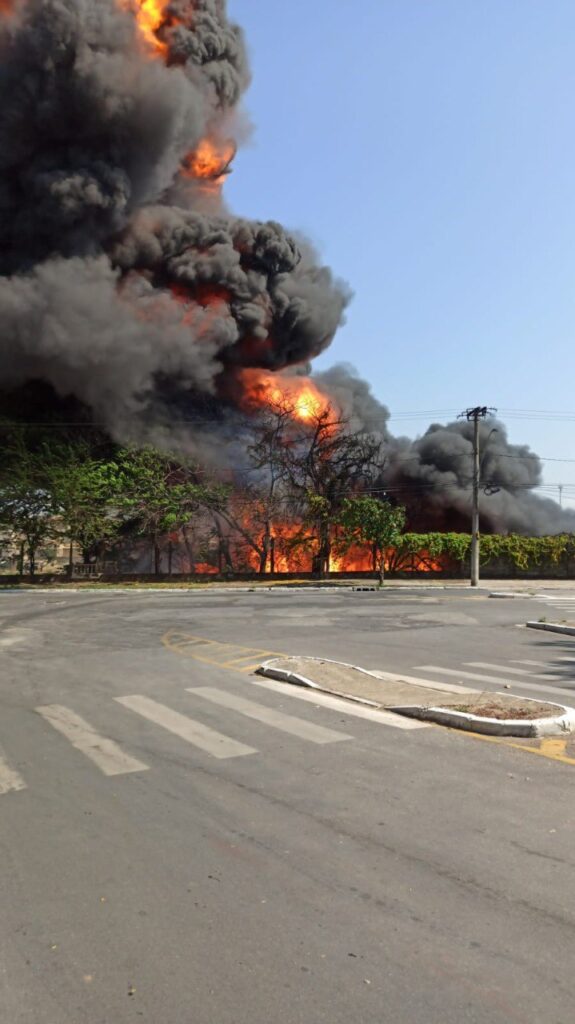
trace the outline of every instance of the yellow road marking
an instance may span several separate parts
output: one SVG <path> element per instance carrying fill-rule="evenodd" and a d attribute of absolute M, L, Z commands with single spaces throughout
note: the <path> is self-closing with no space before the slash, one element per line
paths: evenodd
<path fill-rule="evenodd" d="M 246 673 L 253 671 L 268 657 L 283 656 L 277 652 L 218 641 L 183 633 L 178 631 L 169 631 L 161 637 L 162 644 L 173 653 L 190 658 L 203 663 Z"/>
<path fill-rule="evenodd" d="M 282 653 L 217 641 L 184 633 L 171 629 L 161 637 L 162 645 L 173 653 L 210 665 L 248 674 L 258 668 L 263 660 L 270 657 L 286 657 Z M 497 737 L 457 730 L 449 730 L 464 736 L 501 745 L 568 765 L 575 765 L 575 757 L 570 757 L 567 753 L 567 740 L 560 737 L 551 737 L 540 740 L 538 746 L 530 746 L 517 742 L 510 738 Z M 218 648 L 220 658 L 224 655 L 224 661 L 209 656 L 207 652 Z M 236 655 L 236 651 L 244 651 L 244 655 Z M 235 657 L 228 657 L 234 651 Z"/>
<path fill-rule="evenodd" d="M 575 765 L 575 757 L 567 756 L 567 740 L 559 737 L 549 737 L 541 739 L 538 746 L 529 746 L 515 741 L 510 738 L 495 737 L 476 733 L 462 731 L 460 734 L 476 739 L 510 747 L 528 753 L 566 764 Z"/>

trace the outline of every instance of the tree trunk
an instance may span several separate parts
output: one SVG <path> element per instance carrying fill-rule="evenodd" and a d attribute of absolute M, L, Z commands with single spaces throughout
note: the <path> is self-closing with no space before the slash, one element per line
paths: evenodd
<path fill-rule="evenodd" d="M 188 559 L 189 572 L 192 573 L 195 571 L 195 557 L 193 548 L 193 544 L 189 539 L 186 526 L 182 526 L 181 530 Z"/>
<path fill-rule="evenodd" d="M 171 579 L 172 573 L 173 548 L 173 546 L 171 539 L 168 544 L 168 575 Z"/>
<path fill-rule="evenodd" d="M 383 552 L 379 564 L 379 585 L 382 586 L 384 585 L 385 571 L 385 555 Z"/>
<path fill-rule="evenodd" d="M 265 575 L 267 569 L 268 557 L 270 546 L 270 523 L 266 521 L 264 533 L 262 539 L 262 545 L 259 554 L 259 575 Z"/>
<path fill-rule="evenodd" d="M 36 550 L 36 546 L 32 542 L 28 542 L 28 547 L 29 569 L 31 578 L 34 578 L 35 574 L 36 566 L 35 556 Z"/>
<path fill-rule="evenodd" d="M 70 540 L 69 545 L 69 559 L 68 576 L 70 580 L 73 578 L 73 566 L 74 548 L 74 544 L 73 540 Z"/>
<path fill-rule="evenodd" d="M 153 537 L 153 545 L 154 567 L 154 573 L 156 576 L 160 575 L 161 565 L 161 553 L 160 546 L 157 539 L 156 534 Z"/>
<path fill-rule="evenodd" d="M 270 539 L 270 570 L 271 574 L 275 574 L 275 538 L 273 535 Z"/>
<path fill-rule="evenodd" d="M 19 560 L 19 573 L 21 576 L 24 575 L 25 547 L 25 544 L 23 540 L 20 545 Z"/>
<path fill-rule="evenodd" d="M 326 574 L 329 570 L 330 560 L 330 543 L 329 528 L 328 524 L 322 524 L 320 531 L 319 558 L 318 561 L 318 577 L 320 580 L 324 579 Z"/>

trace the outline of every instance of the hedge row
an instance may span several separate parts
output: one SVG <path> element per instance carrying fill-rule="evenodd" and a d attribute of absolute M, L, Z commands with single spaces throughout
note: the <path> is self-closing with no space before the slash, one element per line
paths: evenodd
<path fill-rule="evenodd" d="M 485 535 L 481 537 L 480 553 L 481 563 L 485 566 L 492 562 L 504 562 L 518 569 L 535 571 L 553 566 L 569 566 L 575 558 L 575 534 L 564 534 L 552 536 L 532 537 L 510 534 L 506 535 Z M 405 533 L 392 556 L 390 568 L 399 570 L 414 558 L 439 562 L 445 569 L 466 563 L 469 557 L 471 544 L 471 535 L 458 533 L 429 533 L 425 534 Z"/>

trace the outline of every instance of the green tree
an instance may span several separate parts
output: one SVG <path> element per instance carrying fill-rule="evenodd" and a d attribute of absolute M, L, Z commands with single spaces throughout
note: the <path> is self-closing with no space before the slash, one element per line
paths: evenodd
<path fill-rule="evenodd" d="M 109 462 L 92 457 L 88 448 L 83 443 L 45 451 L 47 457 L 43 467 L 53 512 L 59 521 L 62 535 L 70 540 L 70 572 L 72 568 L 73 543 L 79 544 L 84 560 L 103 542 L 112 540 L 118 533 L 121 522 L 115 502 L 117 491 L 114 479 L 110 473 Z"/>
<path fill-rule="evenodd" d="M 344 500 L 338 518 L 338 522 L 342 530 L 339 543 L 345 550 L 355 544 L 372 546 L 374 553 L 380 585 L 384 584 L 386 549 L 398 545 L 406 519 L 406 512 L 402 506 L 393 506 L 387 502 L 368 496 L 362 496 Z"/>
<path fill-rule="evenodd" d="M 20 572 L 24 573 L 26 559 L 31 577 L 36 573 L 38 549 L 54 534 L 54 524 L 51 507 L 50 494 L 45 485 L 43 458 L 40 454 L 28 451 L 23 444 L 18 457 L 14 459 L 9 472 L 0 479 L 0 525 L 9 531 L 21 545 Z"/>
<path fill-rule="evenodd" d="M 199 509 L 217 510 L 225 508 L 228 495 L 227 487 L 198 481 L 199 472 L 196 466 L 150 447 L 122 449 L 105 467 L 105 474 L 114 505 L 122 522 L 133 528 L 135 532 L 150 539 L 153 549 L 154 571 L 157 576 L 161 570 L 161 537 L 186 525 Z"/>

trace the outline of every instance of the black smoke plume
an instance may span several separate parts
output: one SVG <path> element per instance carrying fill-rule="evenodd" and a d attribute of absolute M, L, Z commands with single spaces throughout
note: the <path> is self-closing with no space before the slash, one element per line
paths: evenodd
<path fill-rule="evenodd" d="M 473 461 L 473 424 L 462 418 L 444 425 L 432 424 L 418 440 L 394 437 L 389 430 L 390 411 L 376 399 L 369 386 L 350 366 L 340 365 L 313 376 L 316 381 L 349 414 L 352 427 L 376 434 L 381 439 L 384 456 L 381 477 L 374 482 L 374 491 L 406 506 L 408 511 L 408 527 L 417 532 L 449 530 L 467 532 L 470 527 Z M 542 483 L 542 462 L 528 446 L 509 443 L 505 425 L 492 417 L 480 422 L 480 509 L 482 528 L 487 532 L 537 535 L 575 531 L 575 511 L 562 509 L 555 501 L 540 497 L 532 491 Z"/>
<path fill-rule="evenodd" d="M 250 78 L 242 31 L 227 19 L 225 0 L 0 0 L 0 381 L 5 409 L 13 408 L 21 391 L 28 409 L 34 395 L 54 394 L 64 409 L 77 399 L 115 439 L 187 444 L 212 463 L 222 459 L 223 447 L 237 465 L 246 428 L 242 399 L 242 367 L 275 371 L 301 367 L 328 347 L 341 321 L 350 293 L 316 259 L 310 248 L 275 223 L 250 222 L 229 214 L 221 198 L 221 183 L 243 129 L 239 105 Z M 408 504 L 413 527 L 468 528 L 471 463 L 470 427 L 464 423 L 434 425 L 415 443 L 389 434 L 389 411 L 374 398 L 367 383 L 343 366 L 316 375 L 316 382 L 349 414 L 352 428 L 380 434 L 386 457 L 378 489 Z M 484 435 L 482 513 L 492 529 L 540 533 L 573 528 L 573 516 L 530 492 L 541 480 L 541 465 L 528 449 L 510 445 L 501 424 L 496 435 Z M 213 172 L 203 172 L 197 155 L 207 140 L 216 156 Z"/>
<path fill-rule="evenodd" d="M 140 21 L 150 0 L 82 0 L 14 0 L 9 13 L 0 14 L 0 313 L 1 385 L 11 388 L 36 377 L 49 381 L 59 396 L 77 395 L 120 437 L 148 426 L 167 394 L 217 395 L 221 387 L 231 396 L 237 367 L 260 366 L 275 370 L 314 357 L 328 345 L 341 321 L 347 293 L 278 223 L 252 223 L 229 215 L 222 204 L 217 168 L 212 178 L 195 178 L 193 155 L 206 138 L 216 148 L 229 144 L 237 105 L 250 78 L 241 30 L 228 22 L 224 0 L 156 0 L 163 16 L 153 32 Z"/>

